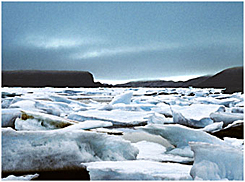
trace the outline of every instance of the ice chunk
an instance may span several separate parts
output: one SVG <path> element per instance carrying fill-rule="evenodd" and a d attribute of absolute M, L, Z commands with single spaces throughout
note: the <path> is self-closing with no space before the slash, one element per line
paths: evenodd
<path fill-rule="evenodd" d="M 106 104 L 98 107 L 97 109 L 102 110 L 106 110 L 111 111 L 109 110 L 114 110 L 119 109 L 117 110 L 132 111 L 151 111 L 151 108 L 156 107 L 155 105 L 151 104 L 143 104 L 129 103 L 131 104 L 119 103 L 111 105 L 110 103 L 108 104 Z"/>
<path fill-rule="evenodd" d="M 185 163 L 189 163 L 193 161 L 193 158 L 186 157 L 182 157 L 178 155 L 166 154 L 167 148 L 160 144 L 146 141 L 141 141 L 133 144 L 133 145 L 137 147 L 139 149 L 139 153 L 137 157 L 138 160 L 149 160 L 163 162 L 172 162 Z"/>
<path fill-rule="evenodd" d="M 106 133 L 112 135 L 123 135 L 123 131 L 121 131 L 114 129 L 101 128 L 98 128 L 90 130 L 93 131 L 101 133 Z"/>
<path fill-rule="evenodd" d="M 108 127 L 113 125 L 112 123 L 103 121 L 95 120 L 86 120 L 88 121 L 80 122 L 81 123 L 71 125 L 67 127 L 63 128 L 63 130 L 77 130 L 82 129 L 86 130 L 91 129 L 104 127 Z"/>
<path fill-rule="evenodd" d="M 226 142 L 230 145 L 241 150 L 243 150 L 244 146 L 244 140 L 243 139 L 239 139 L 227 137 L 224 137 L 224 141 Z"/>
<path fill-rule="evenodd" d="M 21 111 L 21 118 L 17 118 L 15 121 L 15 129 L 20 130 L 44 130 L 57 129 L 65 127 L 74 124 L 79 122 L 77 122 L 73 121 L 56 116 L 51 115 L 47 114 L 34 112 L 28 111 Z"/>
<path fill-rule="evenodd" d="M 194 152 L 195 153 L 194 158 L 194 163 L 190 173 L 193 178 L 193 179 L 212 180 L 222 180 L 226 179 L 231 180 L 243 180 L 243 151 L 230 147 L 222 145 L 217 145 L 205 143 L 193 142 L 194 143 L 190 143 L 191 148 Z"/>
<path fill-rule="evenodd" d="M 169 163 L 163 163 L 150 161 L 138 160 L 135 161 L 118 161 L 114 162 L 110 161 L 105 162 L 101 162 L 83 163 L 87 168 L 89 172 L 90 178 L 92 180 L 191 180 L 189 173 L 192 166 L 179 164 Z"/>
<path fill-rule="evenodd" d="M 30 111 L 39 112 L 60 116 L 63 114 L 61 113 L 68 113 L 74 110 L 68 105 L 68 104 L 60 102 L 56 102 L 39 100 L 22 100 L 23 98 L 21 100 L 17 99 L 15 99 L 9 108 L 21 108 L 22 110 L 26 110 Z"/>
<path fill-rule="evenodd" d="M 135 160 L 139 150 L 136 147 L 132 146 L 130 142 L 125 140 L 118 136 L 114 136 L 105 134 L 80 130 L 68 130 L 62 129 L 58 130 L 38 131 L 15 131 L 9 128 L 2 128 L 2 172 L 11 173 L 20 171 L 23 172 L 29 172 L 34 171 L 38 173 L 38 171 L 43 171 L 67 169 L 81 169 L 80 162 L 89 162 L 105 160 L 110 160 L 114 161 L 119 160 Z"/>
<path fill-rule="evenodd" d="M 4 181 L 9 181 L 7 180 L 11 181 L 22 180 L 20 181 L 28 180 L 32 180 L 38 177 L 39 175 L 40 174 L 36 174 L 32 175 L 28 175 L 20 176 L 9 175 L 8 177 L 4 178 L 1 179 Z"/>
<path fill-rule="evenodd" d="M 223 106 L 218 105 L 200 104 L 193 104 L 190 106 L 182 106 L 184 107 L 177 106 L 173 106 L 171 107 L 173 114 L 173 119 L 174 123 L 177 123 L 182 124 L 187 126 L 200 127 L 204 127 L 208 125 L 213 123 L 213 120 L 209 117 L 210 113 L 218 111 L 223 109 Z"/>
<path fill-rule="evenodd" d="M 5 127 L 10 127 L 15 128 L 15 122 L 16 118 L 17 118 L 21 116 L 21 112 L 19 108 L 14 108 L 12 109 L 4 109 L 0 110 L 2 111 L 2 125 L 0 126 Z"/>
<path fill-rule="evenodd" d="M 166 148 L 173 148 L 173 147 L 167 140 L 160 136 L 148 133 L 149 132 L 145 132 L 141 130 L 134 130 L 131 132 L 124 132 L 123 136 L 122 136 L 125 140 L 129 140 L 130 142 L 135 143 L 142 141 L 144 141 L 156 143 L 161 145 L 165 147 Z"/>
<path fill-rule="evenodd" d="M 51 95 L 49 95 L 49 97 L 52 101 L 59 102 L 63 102 L 69 104 L 71 104 L 73 101 L 67 98 L 67 97 L 55 95 L 53 94 Z"/>
<path fill-rule="evenodd" d="M 10 105 L 9 108 L 21 108 L 23 110 L 33 111 L 40 112 L 40 110 L 35 107 L 35 101 L 33 100 L 21 100 L 15 103 Z"/>
<path fill-rule="evenodd" d="M 207 127 L 202 128 L 201 130 L 211 133 L 216 132 L 221 130 L 223 126 L 223 122 L 217 122 L 212 124 L 205 126 Z"/>
<path fill-rule="evenodd" d="M 136 127 L 152 134 L 159 135 L 164 138 L 168 140 L 171 144 L 179 148 L 189 146 L 189 142 L 193 141 L 198 142 L 204 142 L 214 144 L 226 145 L 226 143 L 220 139 L 198 129 L 193 129 L 177 124 L 159 125 L 161 124 L 152 124 L 142 127 Z"/>
<path fill-rule="evenodd" d="M 68 104 L 60 102 L 41 101 L 36 101 L 35 106 L 37 108 L 41 110 L 45 111 L 45 113 L 54 115 L 58 116 L 62 116 L 63 114 L 67 114 L 73 111 L 73 110 Z"/>
<path fill-rule="evenodd" d="M 162 114 L 167 117 L 172 117 L 172 112 L 169 105 L 164 103 L 160 103 L 155 106 L 158 106 L 151 109 L 151 110 L 158 113 Z"/>
<path fill-rule="evenodd" d="M 115 109 L 127 111 L 143 111 L 143 109 L 141 109 L 140 105 L 136 104 L 132 104 L 128 105 L 130 104 L 119 103 L 117 104 L 112 105 L 113 109 Z"/>
<path fill-rule="evenodd" d="M 1 106 L 2 110 L 4 108 L 8 108 L 10 105 L 13 99 L 14 98 L 7 98 L 3 99 L 2 97 Z"/>
<path fill-rule="evenodd" d="M 240 99 L 234 98 L 228 98 L 226 99 L 222 99 L 220 103 L 221 104 L 227 107 L 231 107 L 236 105 L 236 104 L 240 102 Z"/>
<path fill-rule="evenodd" d="M 194 92 L 196 97 L 205 97 L 209 95 L 209 91 L 207 90 L 203 90 L 205 89 L 201 90 L 195 90 Z"/>
<path fill-rule="evenodd" d="M 134 98 L 132 102 L 138 104 L 148 104 L 155 105 L 159 103 L 159 99 L 157 99 L 153 97 L 143 96 L 138 97 L 140 98 Z"/>
<path fill-rule="evenodd" d="M 193 100 L 193 102 L 203 104 L 211 104 L 220 105 L 221 101 L 218 99 L 210 97 L 195 97 Z"/>
<path fill-rule="evenodd" d="M 132 144 L 135 146 L 139 149 L 139 153 L 137 157 L 137 159 L 153 160 L 160 161 L 161 161 L 161 158 L 163 158 L 163 155 L 166 151 L 166 147 L 163 146 L 159 144 L 151 142 L 143 141 Z"/>
<path fill-rule="evenodd" d="M 79 121 L 92 120 L 96 120 L 107 121 L 112 122 L 114 126 L 126 126 L 145 125 L 147 122 L 148 112 L 126 111 L 118 110 L 107 111 L 95 110 L 94 110 L 87 110 L 89 111 L 84 111 L 76 113 L 73 113 L 68 116 L 68 119 Z"/>
<path fill-rule="evenodd" d="M 149 124 L 160 124 L 169 123 L 173 123 L 173 122 L 172 118 L 168 119 L 163 115 L 158 113 L 153 112 L 151 115 L 149 115 L 147 122 Z"/>
<path fill-rule="evenodd" d="M 113 110 L 113 106 L 110 104 L 99 105 L 99 108 L 97 105 L 99 104 L 96 104 L 97 109 L 100 110 L 104 110 L 109 111 Z"/>
<path fill-rule="evenodd" d="M 83 107 L 87 107 L 87 105 L 80 102 L 69 99 L 67 97 L 55 95 L 53 94 L 51 95 L 49 95 L 49 97 L 52 101 L 56 102 L 60 102 L 72 105 L 77 105 Z"/>
<path fill-rule="evenodd" d="M 104 106 L 106 109 L 107 110 L 111 109 L 110 110 L 114 109 L 115 111 L 115 109 L 127 111 L 151 111 L 151 107 L 152 108 L 156 106 L 152 104 L 137 104 L 133 103 L 129 104 L 120 103 L 112 105 L 108 104 L 107 106 Z M 109 109 L 107 109 L 108 107 Z"/>
<path fill-rule="evenodd" d="M 131 103 L 131 99 L 133 95 L 133 92 L 128 92 L 124 93 L 120 95 L 115 96 L 110 103 L 111 105 L 119 103 L 129 104 Z"/>
<path fill-rule="evenodd" d="M 168 151 L 167 153 L 170 154 L 179 156 L 189 158 L 191 158 L 193 162 L 193 154 L 194 156 L 193 150 L 192 152 L 189 146 L 185 146 L 185 147 L 178 148 L 174 148 L 174 149 Z"/>
<path fill-rule="evenodd" d="M 216 98 L 208 97 L 202 98 L 204 97 L 197 97 L 199 98 L 195 98 L 194 100 L 200 102 L 198 103 L 207 104 L 223 105 L 226 107 L 234 106 L 236 103 L 240 102 L 240 100 L 236 98 L 229 98 L 221 99 L 221 100 Z"/>
<path fill-rule="evenodd" d="M 157 107 L 153 104 L 149 104 L 145 103 L 147 104 L 136 104 L 141 110 L 146 111 L 151 111 L 152 108 Z"/>
<path fill-rule="evenodd" d="M 210 116 L 215 122 L 219 122 L 223 121 L 224 122 L 224 126 L 226 126 L 237 120 L 243 120 L 244 118 L 242 113 L 235 113 L 219 112 L 213 112 L 215 113 L 211 113 Z"/>

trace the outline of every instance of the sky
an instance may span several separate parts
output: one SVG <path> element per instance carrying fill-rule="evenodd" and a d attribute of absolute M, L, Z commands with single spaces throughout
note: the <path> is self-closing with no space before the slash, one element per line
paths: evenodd
<path fill-rule="evenodd" d="M 96 81 L 111 83 L 120 83 L 133 80 L 154 80 L 158 79 L 171 80 L 182 80 L 203 75 L 214 74 L 226 68 L 243 65 L 243 2 L 166 2 L 161 2 L 2 2 L 2 70 L 73 70 L 88 71 L 92 73 Z"/>

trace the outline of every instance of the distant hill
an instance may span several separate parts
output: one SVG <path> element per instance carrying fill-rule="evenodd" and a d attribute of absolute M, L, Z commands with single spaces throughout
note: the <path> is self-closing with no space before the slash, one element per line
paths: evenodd
<path fill-rule="evenodd" d="M 22 70 L 20 71 L 2 71 L 2 87 L 97 87 L 102 86 L 102 84 L 94 82 L 94 79 L 92 74 L 88 72 L 84 71 L 51 71 L 29 70 Z"/>
<path fill-rule="evenodd" d="M 118 84 L 114 86 L 123 87 L 170 87 L 174 86 L 174 87 L 183 85 L 182 84 L 181 82 L 167 81 L 157 80 L 154 80 L 150 81 L 134 81 L 123 84 Z"/>
<path fill-rule="evenodd" d="M 168 87 L 172 88 L 171 87 L 175 88 L 180 87 L 185 87 L 194 86 L 205 80 L 209 78 L 211 76 L 204 76 L 195 78 L 185 81 L 177 81 L 179 82 L 171 81 L 158 80 L 148 81 L 136 81 L 130 82 L 123 84 L 118 84 L 114 86 L 123 87 Z"/>
<path fill-rule="evenodd" d="M 233 67 L 235 68 L 230 68 L 222 71 L 209 78 L 202 82 L 196 85 L 196 87 L 205 88 L 226 88 L 225 93 L 242 92 L 243 92 L 243 67 Z"/>
<path fill-rule="evenodd" d="M 203 76 L 192 79 L 185 81 L 180 81 L 176 82 L 172 81 L 157 80 L 153 81 L 140 81 L 130 82 L 123 84 L 118 84 L 114 86 L 117 87 L 168 87 L 173 88 L 184 87 L 190 87 L 190 86 L 198 88 L 226 88 L 225 93 L 242 92 L 243 92 L 243 67 L 236 67 L 234 68 L 230 68 L 222 71 L 212 76 Z"/>
<path fill-rule="evenodd" d="M 213 76 L 202 76 L 200 77 L 199 77 L 191 79 L 188 80 L 183 82 L 182 87 L 188 87 L 192 86 L 195 87 L 199 84 L 205 81 L 211 77 Z"/>
<path fill-rule="evenodd" d="M 180 81 L 176 82 L 172 81 L 157 80 L 151 81 L 141 81 L 129 82 L 124 84 L 110 85 L 106 84 L 102 84 L 98 82 L 94 82 L 93 74 L 85 71 L 43 71 L 37 70 L 27 71 L 29 70 L 21 71 L 2 71 L 2 86 L 5 87 L 166 87 L 175 88 L 182 87 L 187 88 L 191 86 L 199 88 L 226 88 L 225 93 L 243 92 L 243 67 L 236 67 L 232 68 L 226 69 L 212 76 L 203 76 L 192 79 L 185 81 Z"/>

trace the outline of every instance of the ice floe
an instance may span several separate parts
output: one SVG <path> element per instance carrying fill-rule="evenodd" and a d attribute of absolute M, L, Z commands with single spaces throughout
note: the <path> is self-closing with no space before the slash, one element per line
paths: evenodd
<path fill-rule="evenodd" d="M 189 142 L 204 142 L 213 144 L 226 145 L 227 145 L 224 141 L 203 131 L 196 129 L 192 129 L 181 125 L 175 124 L 164 125 L 156 124 L 152 124 L 142 127 L 136 127 L 139 129 L 143 130 L 152 134 L 159 135 L 169 141 L 175 148 L 169 149 L 168 153 L 171 154 L 175 155 L 179 155 L 183 157 L 193 157 L 193 153 L 190 149 L 189 144 Z"/>
<path fill-rule="evenodd" d="M 21 100 L 19 101 L 14 103 L 9 106 L 9 108 L 19 108 L 23 110 L 26 110 L 36 112 L 42 112 L 41 110 L 35 107 L 36 102 L 33 100 Z"/>
<path fill-rule="evenodd" d="M 213 121 L 210 117 L 209 115 L 214 112 L 219 111 L 223 111 L 224 108 L 223 107 L 219 105 L 199 104 L 193 104 L 189 106 L 181 106 L 183 107 L 177 106 L 173 106 L 171 107 L 173 114 L 173 119 L 174 123 L 177 123 L 182 124 L 187 126 L 200 127 L 204 127 L 208 125 L 213 123 Z"/>
<path fill-rule="evenodd" d="M 188 163 L 193 162 L 193 158 L 187 157 L 183 157 L 179 155 L 175 155 L 167 153 L 167 148 L 160 144 L 152 142 L 145 141 L 141 141 L 133 144 L 135 146 L 139 149 L 139 154 L 137 155 L 137 159 L 140 160 L 149 160 L 163 162 L 169 162 L 184 163 Z"/>
<path fill-rule="evenodd" d="M 137 143 L 143 141 L 159 144 L 168 149 L 169 148 L 171 148 L 172 149 L 173 147 L 167 140 L 160 136 L 159 135 L 151 134 L 147 132 L 140 130 L 133 130 L 127 131 L 120 129 L 120 130 L 124 131 L 123 136 L 122 136 L 124 139 L 129 141 L 133 143 Z"/>
<path fill-rule="evenodd" d="M 233 147 L 237 148 L 241 150 L 244 150 L 244 140 L 242 139 L 232 138 L 228 137 L 224 137 L 224 141 L 226 142 Z"/>
<path fill-rule="evenodd" d="M 243 120 L 244 118 L 243 114 L 241 113 L 235 113 L 219 112 L 213 112 L 215 113 L 211 113 L 210 116 L 213 121 L 214 119 L 214 122 L 221 122 L 221 120 L 224 124 L 224 126 L 228 126 L 226 125 L 233 123 L 235 121 L 239 120 Z"/>
<path fill-rule="evenodd" d="M 165 103 L 160 103 L 156 105 L 157 106 L 153 108 L 150 110 L 161 114 L 162 114 L 167 117 L 172 117 L 172 112 L 170 107 L 171 106 Z"/>
<path fill-rule="evenodd" d="M 132 96 L 133 96 L 133 92 L 126 92 L 126 93 L 119 95 L 115 96 L 110 103 L 111 105 L 119 103 L 130 104 Z"/>
<path fill-rule="evenodd" d="M 240 100 L 236 98 L 231 98 L 219 99 L 216 97 L 217 98 L 207 97 L 209 98 L 205 97 L 198 97 L 194 99 L 194 101 L 202 104 L 209 104 L 222 105 L 226 107 L 231 107 L 235 105 L 239 102 L 240 102 Z"/>
<path fill-rule="evenodd" d="M 153 112 L 150 114 L 149 115 L 147 122 L 149 124 L 160 124 L 169 123 L 173 123 L 173 119 L 171 118 L 167 118 L 163 115 L 158 113 Z"/>
<path fill-rule="evenodd" d="M 171 144 L 177 147 L 184 147 L 189 146 L 188 142 L 204 142 L 214 144 L 219 144 L 224 146 L 225 142 L 205 132 L 198 129 L 194 129 L 190 128 L 177 124 L 159 125 L 161 124 L 153 124 L 142 127 L 136 127 L 139 129 L 143 130 L 152 134 L 159 135 L 164 138 L 168 140 Z"/>
<path fill-rule="evenodd" d="M 113 124 L 109 122 L 102 121 L 96 120 L 86 120 L 86 121 L 71 125 L 64 128 L 62 129 L 65 130 L 77 130 L 81 129 L 85 130 L 98 128 L 107 127 L 113 126 Z"/>
<path fill-rule="evenodd" d="M 40 175 L 38 174 L 34 174 L 32 175 L 28 175 L 20 176 L 10 175 L 5 178 L 2 178 L 3 181 L 15 181 L 20 180 L 21 181 L 28 180 L 26 181 L 32 180 L 38 177 Z"/>
<path fill-rule="evenodd" d="M 3 109 L 8 108 L 13 100 L 13 98 L 4 98 L 6 99 L 2 98 L 1 103 L 1 108 Z"/>
<path fill-rule="evenodd" d="M 208 125 L 201 129 L 201 130 L 211 133 L 216 132 L 222 130 L 223 126 L 223 122 L 218 122 Z"/>
<path fill-rule="evenodd" d="M 36 172 L 46 170 L 77 168 L 81 162 L 89 162 L 105 160 L 105 161 L 130 160 L 136 159 L 139 150 L 136 147 L 132 146 L 130 142 L 122 139 L 121 137 L 98 133 L 79 130 L 65 130 L 33 131 L 15 131 L 11 128 L 2 129 L 2 172 L 27 172 L 34 171 Z"/>
<path fill-rule="evenodd" d="M 187 165 L 178 164 L 172 163 L 161 163 L 152 161 L 140 160 L 136 160 L 134 161 L 114 161 L 100 162 L 82 163 L 86 167 L 89 172 L 90 178 L 92 180 L 191 180 L 190 172 L 191 166 Z"/>
<path fill-rule="evenodd" d="M 77 122 L 62 118 L 57 116 L 41 113 L 34 112 L 28 111 L 21 111 L 21 116 L 20 118 L 16 118 L 15 123 L 15 129 L 20 130 L 46 130 L 63 128 L 73 124 L 77 123 Z"/>
<path fill-rule="evenodd" d="M 70 114 L 68 117 L 68 119 L 79 121 L 92 120 L 99 120 L 112 122 L 114 126 L 128 126 L 143 125 L 147 124 L 147 118 L 149 113 L 147 112 L 128 111 L 118 110 L 106 111 L 102 110 L 91 110 L 87 111 L 84 111 Z"/>
<path fill-rule="evenodd" d="M 194 158 L 194 163 L 190 173 L 193 178 L 193 179 L 200 180 L 243 180 L 243 151 L 240 150 L 232 147 L 221 145 L 217 145 L 205 143 L 190 143 L 191 148 L 194 152 L 195 153 Z"/>
<path fill-rule="evenodd" d="M 37 101 L 35 104 L 35 106 L 36 108 L 41 110 L 48 114 L 50 114 L 58 116 L 64 116 L 71 112 L 73 112 L 73 108 L 72 107 L 71 108 L 69 104 L 60 102 L 44 101 Z M 82 106 L 78 109 L 85 108 L 85 110 L 87 110 L 86 107 L 82 107 Z"/>
<path fill-rule="evenodd" d="M 93 131 L 101 133 L 106 133 L 110 135 L 123 135 L 123 131 L 121 131 L 114 129 L 101 128 L 98 128 L 90 130 Z"/>
<path fill-rule="evenodd" d="M 16 118 L 20 117 L 21 115 L 21 110 L 17 108 L 12 108 L 14 109 L 2 109 L 1 111 L 2 115 L 1 119 L 2 117 L 2 121 L 1 126 L 4 127 L 10 127 L 15 128 L 15 122 Z"/>
<path fill-rule="evenodd" d="M 17 178 L 21 179 L 24 174 L 39 174 L 40 180 L 44 173 L 61 172 L 65 170 L 69 177 L 71 170 L 77 174 L 83 173 L 88 180 L 88 171 L 92 181 L 93 180 L 191 180 L 193 176 L 194 180 L 242 180 L 241 166 L 244 148 L 243 131 L 244 94 L 239 93 L 229 94 L 222 94 L 222 89 L 176 88 L 50 88 L 2 88 L 2 147 L 2 168 L 5 180 L 8 175 L 11 179 Z"/>

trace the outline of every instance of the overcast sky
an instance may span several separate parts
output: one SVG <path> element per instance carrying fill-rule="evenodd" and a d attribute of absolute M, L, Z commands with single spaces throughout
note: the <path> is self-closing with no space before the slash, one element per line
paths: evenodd
<path fill-rule="evenodd" d="M 26 2 L 22 3 L 16 2 L 2 2 L 2 70 L 28 70 L 33 69 L 40 70 L 73 70 L 90 71 L 94 76 L 96 80 L 103 81 L 147 80 L 154 79 L 178 79 L 183 80 L 189 77 L 216 73 L 221 70 L 230 67 L 243 65 L 243 2 L 220 2 L 216 3 L 212 2 L 132 2 L 78 2 L 72 3 L 52 2 Z"/>

